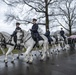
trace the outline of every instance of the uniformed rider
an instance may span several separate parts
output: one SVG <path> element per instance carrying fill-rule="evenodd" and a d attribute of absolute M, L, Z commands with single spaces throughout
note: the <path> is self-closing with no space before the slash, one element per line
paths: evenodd
<path fill-rule="evenodd" d="M 64 31 L 62 27 L 60 31 L 60 37 L 61 35 L 64 39 L 65 41 L 66 38 L 64 34 L 66 33 Z"/>
<path fill-rule="evenodd" d="M 38 43 L 39 39 L 38 26 L 37 22 L 36 24 L 37 20 L 38 19 L 33 18 L 33 25 L 31 29 L 30 28 L 32 37 L 36 43 L 37 48 L 39 45 Z"/>
<path fill-rule="evenodd" d="M 48 28 L 45 34 L 44 34 L 48 39 L 49 44 L 51 45 L 51 41 L 53 41 L 51 37 L 50 36 L 50 32 Z"/>
<path fill-rule="evenodd" d="M 11 36 L 12 37 L 14 37 L 15 44 L 16 43 L 17 35 L 16 37 L 17 31 L 17 30 L 21 30 L 20 26 L 19 28 L 20 24 L 19 22 L 16 22 L 16 26 L 15 30 Z"/>

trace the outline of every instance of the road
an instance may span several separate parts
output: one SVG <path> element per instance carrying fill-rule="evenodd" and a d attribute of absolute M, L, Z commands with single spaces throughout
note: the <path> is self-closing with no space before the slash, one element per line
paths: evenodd
<path fill-rule="evenodd" d="M 23 57 L 21 55 L 20 59 L 16 59 L 17 55 L 13 56 L 15 57 L 15 61 L 13 65 L 11 62 L 11 57 L 9 54 L 8 58 L 9 58 L 8 62 L 8 66 L 6 68 L 4 61 L 4 55 L 0 56 L 0 75 L 76 75 L 76 50 L 74 50 L 70 49 L 72 50 L 67 50 L 59 52 L 58 54 L 54 53 L 50 55 L 50 59 L 44 60 L 46 61 L 41 62 L 38 57 L 34 56 L 34 59 L 33 64 L 29 64 L 23 61 Z"/>

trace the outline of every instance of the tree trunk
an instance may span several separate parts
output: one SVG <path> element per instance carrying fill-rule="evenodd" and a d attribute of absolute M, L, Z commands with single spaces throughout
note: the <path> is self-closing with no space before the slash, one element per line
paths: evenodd
<path fill-rule="evenodd" d="M 70 25 L 69 30 L 69 36 L 72 35 L 72 30 Z"/>
<path fill-rule="evenodd" d="M 48 28 L 49 30 L 49 22 L 48 11 L 48 3 L 47 5 L 48 1 L 49 0 L 45 0 L 45 16 L 46 28 L 46 32 Z"/>
<path fill-rule="evenodd" d="M 69 36 L 72 35 L 72 28 L 70 16 L 70 11 L 69 13 Z"/>

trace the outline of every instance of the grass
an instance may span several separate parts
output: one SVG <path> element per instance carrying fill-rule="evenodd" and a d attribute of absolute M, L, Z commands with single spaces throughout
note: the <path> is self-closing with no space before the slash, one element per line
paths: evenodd
<path fill-rule="evenodd" d="M 12 51 L 14 54 L 18 53 L 18 51 L 19 50 L 15 49 Z M 4 48 L 5 53 L 6 53 L 8 49 L 6 48 Z M 43 49 L 42 48 L 42 46 L 37 49 L 39 50 Z M 1 50 L 0 51 L 0 55 L 2 55 L 3 54 Z M 24 51 L 21 52 L 24 52 L 27 50 L 25 48 Z M 35 50 L 36 50 L 36 46 L 35 48 L 32 49 Z M 51 46 L 50 45 L 50 47 L 51 47 Z"/>
<path fill-rule="evenodd" d="M 18 53 L 18 51 L 19 50 L 15 49 L 12 51 L 14 54 Z M 5 53 L 6 53 L 8 49 L 6 48 L 4 48 Z M 1 50 L 0 51 L 0 55 L 2 55 L 3 54 Z M 25 48 L 24 51 L 21 52 L 24 52 L 27 50 Z"/>
<path fill-rule="evenodd" d="M 19 50 L 15 49 L 12 51 L 14 54 L 18 53 L 18 51 Z M 6 53 L 8 49 L 6 48 L 4 48 L 5 53 Z M 0 51 L 0 55 L 2 55 L 3 54 L 1 50 Z M 38 50 L 42 49 L 42 47 L 39 47 Z M 24 51 L 21 52 L 24 52 L 27 50 L 25 48 Z M 36 50 L 36 46 L 35 48 L 32 49 L 35 50 Z"/>

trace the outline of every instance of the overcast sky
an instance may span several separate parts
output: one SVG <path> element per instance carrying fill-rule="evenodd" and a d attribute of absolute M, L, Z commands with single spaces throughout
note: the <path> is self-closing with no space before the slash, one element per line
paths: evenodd
<path fill-rule="evenodd" d="M 15 29 L 15 25 L 11 24 L 10 26 L 10 23 L 4 22 L 5 18 L 5 14 L 9 9 L 9 8 L 6 4 L 1 1 L 3 0 L 0 0 L 0 33 L 2 31 L 7 32 L 11 34 L 12 34 Z M 27 30 L 31 29 L 32 25 L 33 24 L 25 25 L 21 24 L 20 27 L 23 29 L 29 31 Z M 44 33 L 45 31 L 45 27 L 42 27 L 43 31 Z M 14 24 L 15 24 L 15 23 L 14 22 Z"/>
<path fill-rule="evenodd" d="M 13 30 L 13 27 L 15 26 L 11 25 L 7 25 L 7 24 L 8 23 L 4 22 L 5 18 L 5 13 L 7 12 L 8 8 L 8 6 L 0 0 L 0 31 L 4 31 L 10 33 L 11 34 Z"/>
<path fill-rule="evenodd" d="M 8 32 L 8 33 L 12 34 L 15 29 L 15 23 L 11 24 L 10 23 L 4 22 L 5 18 L 5 13 L 7 13 L 9 11 L 10 13 L 9 9 L 10 10 L 9 6 L 7 5 L 3 2 L 1 1 L 3 0 L 0 0 L 0 31 Z M 25 25 L 21 24 L 20 27 L 23 29 L 29 31 L 27 30 L 31 29 L 32 25 L 33 24 Z M 45 26 L 40 26 L 41 30 L 42 28 L 43 33 L 45 33 Z M 51 33 L 53 30 L 55 31 L 60 28 L 55 27 L 57 28 L 51 29 Z M 34 13 L 34 17 L 32 17 L 32 13 L 28 15 L 31 15 L 30 17 L 35 18 L 36 16 Z M 27 12 L 28 8 L 27 6 L 25 10 L 26 10 Z M 18 9 L 15 9 L 16 11 L 17 12 Z M 20 15 L 22 16 L 21 13 Z M 17 13 L 15 13 L 17 14 L 19 13 Z M 27 15 L 27 17 L 28 17 L 28 16 Z"/>

